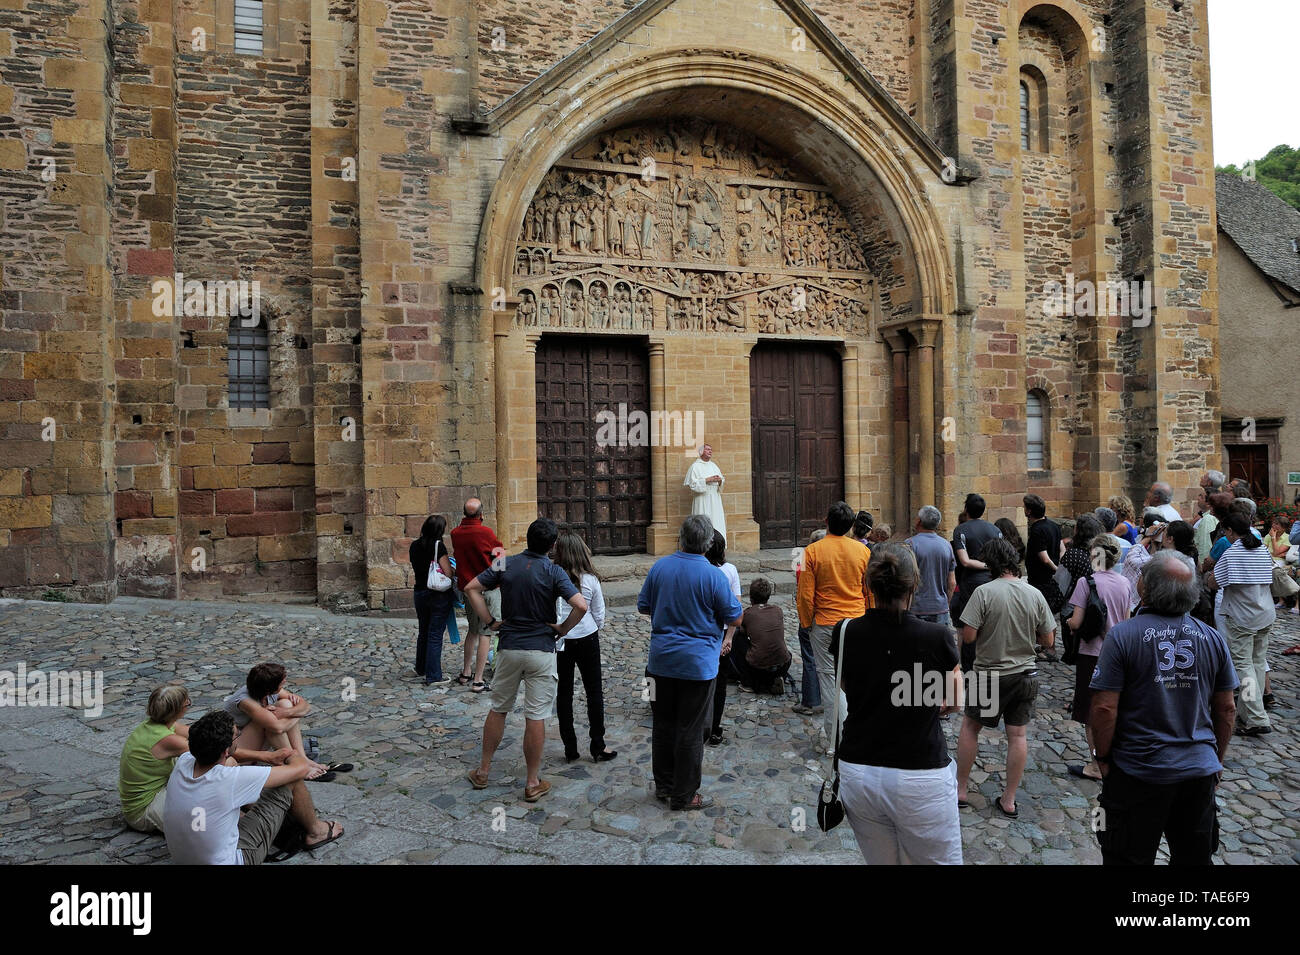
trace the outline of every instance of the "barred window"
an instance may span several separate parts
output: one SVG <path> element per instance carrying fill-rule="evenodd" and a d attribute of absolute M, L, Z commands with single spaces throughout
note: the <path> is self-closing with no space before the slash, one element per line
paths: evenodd
<path fill-rule="evenodd" d="M 1046 468 L 1046 397 L 1042 391 L 1030 391 L 1027 396 L 1026 416 L 1027 432 L 1027 469 L 1038 470 Z"/>
<path fill-rule="evenodd" d="M 269 409 L 269 345 L 267 329 L 262 324 L 252 327 L 245 327 L 237 316 L 230 324 L 228 334 L 228 389 L 230 409 Z"/>
<path fill-rule="evenodd" d="M 234 0 L 234 48 L 236 54 L 247 55 L 258 55 L 263 53 L 263 0 Z"/>

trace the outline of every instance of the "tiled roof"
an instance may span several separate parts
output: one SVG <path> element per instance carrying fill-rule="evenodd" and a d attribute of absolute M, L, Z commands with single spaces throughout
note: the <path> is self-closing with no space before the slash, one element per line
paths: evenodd
<path fill-rule="evenodd" d="M 1216 173 L 1216 201 L 1218 225 L 1263 273 L 1300 293 L 1300 253 L 1294 250 L 1292 243 L 1300 240 L 1300 210 L 1295 209 L 1258 182 L 1246 181 L 1234 174 Z"/>

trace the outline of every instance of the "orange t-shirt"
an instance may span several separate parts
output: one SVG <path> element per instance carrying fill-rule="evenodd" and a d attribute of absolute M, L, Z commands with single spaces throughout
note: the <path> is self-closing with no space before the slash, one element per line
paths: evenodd
<path fill-rule="evenodd" d="M 803 551 L 803 567 L 797 578 L 797 608 L 800 626 L 833 625 L 842 619 L 861 617 L 869 605 L 865 588 L 865 575 L 871 552 L 869 548 L 850 536 L 829 535 L 811 544 Z"/>

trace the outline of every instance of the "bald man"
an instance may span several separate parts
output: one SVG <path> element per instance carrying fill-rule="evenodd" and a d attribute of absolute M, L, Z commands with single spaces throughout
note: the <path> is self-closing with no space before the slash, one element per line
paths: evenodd
<path fill-rule="evenodd" d="M 463 593 L 471 580 L 490 567 L 495 553 L 504 554 L 504 547 L 491 528 L 484 524 L 482 518 L 482 501 L 475 496 L 465 502 L 463 520 L 450 532 L 456 562 L 457 584 Z M 463 668 L 456 681 L 460 685 L 470 684 L 472 692 L 483 692 L 489 688 L 484 678 L 491 637 L 478 615 L 472 611 L 467 614 L 469 622 L 468 636 L 465 642 Z M 492 618 L 498 618 L 501 614 L 499 589 L 484 592 Z"/>

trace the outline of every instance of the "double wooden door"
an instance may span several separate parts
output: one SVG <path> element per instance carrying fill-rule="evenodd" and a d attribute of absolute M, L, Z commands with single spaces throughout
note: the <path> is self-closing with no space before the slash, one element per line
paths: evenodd
<path fill-rule="evenodd" d="M 829 506 L 844 497 L 841 363 L 835 352 L 816 346 L 758 345 L 751 354 L 750 373 L 754 516 L 760 528 L 760 547 L 802 546 L 814 530 L 823 526 Z"/>
<path fill-rule="evenodd" d="M 561 527 L 581 534 L 594 553 L 613 554 L 644 553 L 650 516 L 650 450 L 648 446 L 598 445 L 596 438 L 601 425 L 596 416 L 605 411 L 618 415 L 622 404 L 627 412 L 649 412 L 648 357 L 645 344 L 629 339 L 547 335 L 539 341 L 536 356 L 537 482 L 538 514 L 554 519 Z"/>

